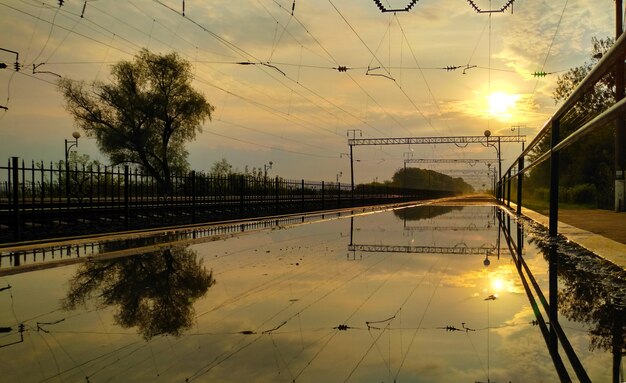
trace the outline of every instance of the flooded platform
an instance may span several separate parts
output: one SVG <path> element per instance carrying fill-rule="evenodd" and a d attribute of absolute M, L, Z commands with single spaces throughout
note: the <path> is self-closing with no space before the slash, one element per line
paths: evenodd
<path fill-rule="evenodd" d="M 401 206 L 269 219 L 202 228 L 76 242 L 32 245 L 4 252 L 0 269 L 0 363 L 5 381 L 66 382 L 160 381 L 165 382 L 370 382 L 505 382 L 608 381 L 619 378 L 624 339 L 626 300 L 626 271 L 569 242 L 551 243 L 540 224 L 515 217 L 485 200 L 441 205 Z"/>

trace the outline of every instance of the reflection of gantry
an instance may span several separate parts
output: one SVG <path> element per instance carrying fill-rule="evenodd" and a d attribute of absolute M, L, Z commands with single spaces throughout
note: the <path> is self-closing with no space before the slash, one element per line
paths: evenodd
<path fill-rule="evenodd" d="M 464 176 L 479 175 L 477 176 L 487 175 L 488 173 L 483 170 L 473 169 L 449 169 L 445 170 L 437 170 L 441 173 L 446 174 L 451 174 Z"/>
<path fill-rule="evenodd" d="M 481 226 L 479 227 L 475 225 L 471 225 L 467 226 L 406 226 L 403 230 L 413 232 L 438 231 L 486 231 L 494 229 L 490 226 Z"/>
<path fill-rule="evenodd" d="M 465 255 L 484 255 L 492 253 L 495 251 L 495 247 L 475 247 L 459 246 L 451 247 L 429 246 L 414 246 L 392 245 L 365 245 L 353 244 L 348 246 L 348 251 L 377 252 L 406 253 L 425 254 L 442 254 Z"/>
<path fill-rule="evenodd" d="M 359 139 L 355 138 L 347 140 L 350 146 L 372 145 L 376 145 L 427 144 L 459 144 L 480 143 L 487 144 L 497 142 L 526 142 L 526 135 L 515 136 L 495 136 L 490 138 L 485 136 L 461 136 L 439 137 L 417 137 L 395 138 L 381 138 Z"/>

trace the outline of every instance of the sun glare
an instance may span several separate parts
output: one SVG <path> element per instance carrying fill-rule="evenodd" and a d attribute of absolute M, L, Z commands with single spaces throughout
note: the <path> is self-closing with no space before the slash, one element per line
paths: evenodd
<path fill-rule="evenodd" d="M 487 97 L 489 114 L 494 117 L 507 120 L 512 118 L 513 113 L 515 109 L 517 101 L 520 99 L 520 95 L 513 94 L 509 94 L 502 92 L 496 92 L 491 94 Z"/>
<path fill-rule="evenodd" d="M 501 279 L 496 279 L 492 281 L 492 286 L 495 291 L 502 291 L 505 287 L 505 282 Z"/>

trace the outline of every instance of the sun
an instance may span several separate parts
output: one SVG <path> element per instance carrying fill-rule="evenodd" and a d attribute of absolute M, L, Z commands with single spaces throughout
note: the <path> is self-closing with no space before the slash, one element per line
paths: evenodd
<path fill-rule="evenodd" d="M 517 102 L 520 98 L 520 95 L 514 94 L 509 94 L 502 92 L 495 92 L 487 96 L 488 110 L 489 114 L 492 116 L 502 120 L 510 120 L 512 117 L 516 107 Z"/>

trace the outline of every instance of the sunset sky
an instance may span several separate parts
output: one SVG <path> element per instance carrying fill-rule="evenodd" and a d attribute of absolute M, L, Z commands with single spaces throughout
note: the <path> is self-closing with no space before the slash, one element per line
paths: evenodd
<path fill-rule="evenodd" d="M 592 37 L 614 36 L 614 0 L 517 0 L 505 13 L 477 14 L 466 0 L 419 0 L 409 12 L 381 13 L 373 0 L 213 0 L 209 1 L 91 0 L 66 0 L 61 8 L 57 1 L 0 0 L 0 48 L 19 53 L 20 72 L 14 71 L 15 54 L 0 50 L 0 61 L 8 65 L 0 71 L 0 104 L 9 110 L 0 110 L 0 152 L 3 161 L 14 155 L 29 161 L 63 159 L 63 142 L 76 128 L 55 85 L 59 76 L 88 81 L 109 81 L 110 66 L 121 60 L 130 60 L 143 47 L 155 52 L 177 52 L 194 66 L 194 85 L 216 107 L 212 121 L 205 121 L 203 132 L 189 146 L 191 168 L 203 171 L 224 157 L 237 169 L 260 167 L 274 161 L 270 174 L 292 179 L 327 180 L 349 182 L 349 160 L 339 155 L 348 151 L 347 130 L 361 129 L 363 138 L 480 135 L 489 128 L 495 136 L 517 134 L 511 126 L 522 126 L 519 132 L 531 139 L 556 108 L 552 95 L 558 75 L 588 60 Z M 495 158 L 495 150 L 481 146 L 427 145 L 415 146 L 355 147 L 355 175 L 358 182 L 389 179 L 402 164 L 405 151 L 415 158 Z M 83 133 L 77 151 L 108 162 L 98 151 L 96 141 Z M 520 144 L 503 144 L 503 168 L 508 166 L 520 150 Z M 481 9 L 499 9 L 505 0 L 474 0 Z M 410 0 L 382 1 L 389 8 L 404 8 Z M 423 165 L 434 170 L 459 169 L 460 165 Z M 547 72 L 546 77 L 534 77 L 533 72 Z"/>

